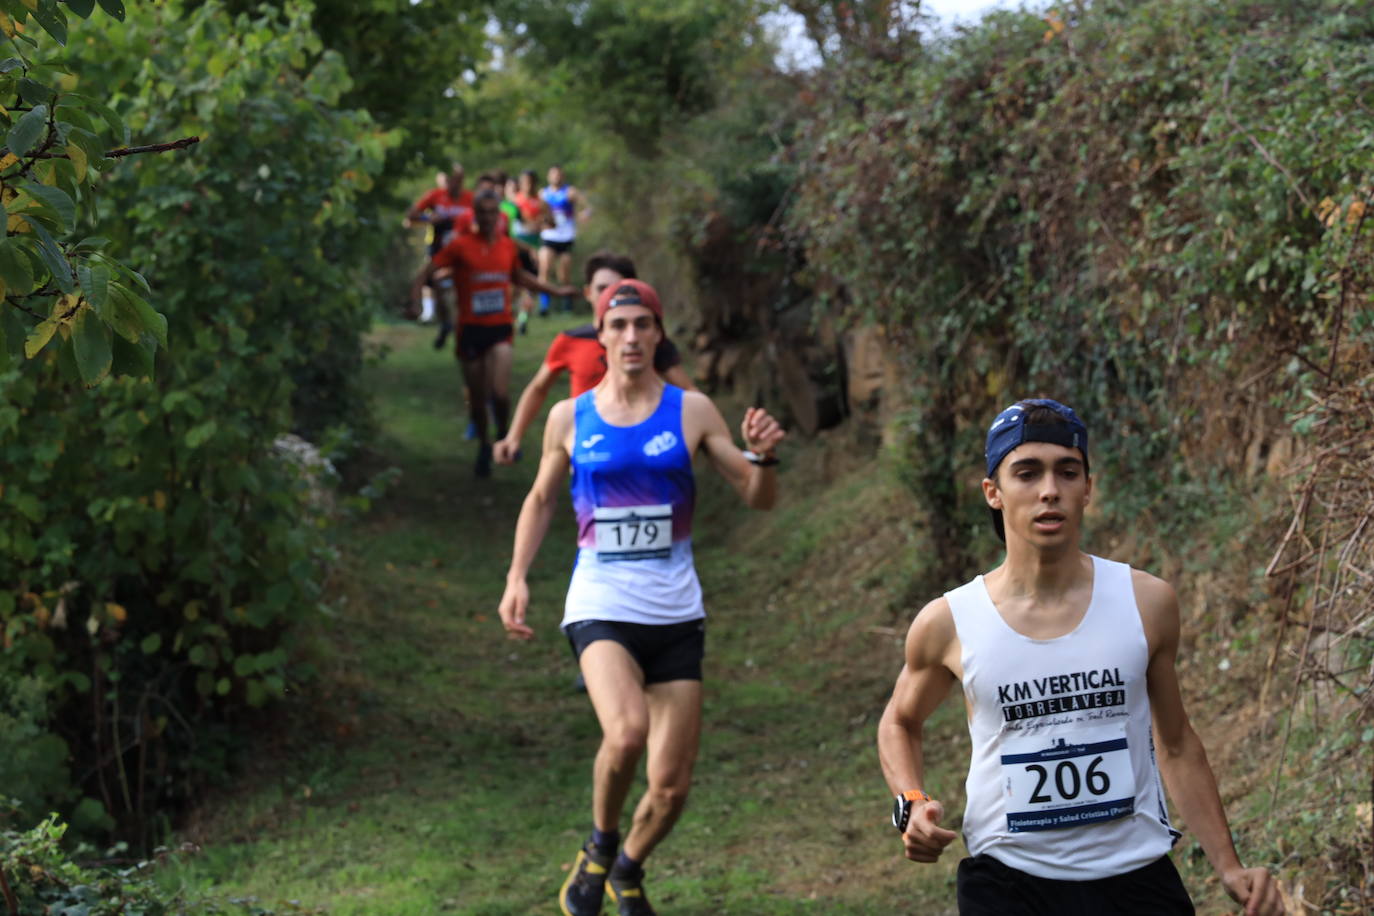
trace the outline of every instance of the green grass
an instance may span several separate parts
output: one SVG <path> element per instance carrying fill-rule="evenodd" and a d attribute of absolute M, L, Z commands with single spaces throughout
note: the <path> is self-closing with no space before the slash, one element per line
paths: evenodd
<path fill-rule="evenodd" d="M 531 573 L 533 643 L 507 642 L 496 617 L 517 514 L 537 463 L 538 428 L 530 432 L 524 462 L 479 482 L 470 471 L 475 445 L 462 441 L 462 405 L 453 358 L 430 348 L 429 329 L 386 325 L 377 330 L 390 354 L 368 372 L 383 436 L 372 447 L 404 475 L 365 519 L 348 523 L 333 588 L 337 616 L 312 637 L 313 661 L 322 675 L 289 711 L 288 733 L 264 744 L 239 786 L 210 798 L 189 832 L 204 851 L 168 872 L 167 880 L 328 914 L 518 914 L 558 911 L 554 896 L 590 818 L 590 767 L 599 734 L 586 697 L 571 690 L 575 667 L 557 627 L 572 554 L 573 526 L 566 501 Z M 753 515 L 701 465 L 698 559 L 710 614 L 705 734 L 691 802 L 676 831 L 649 862 L 651 896 L 665 913 L 718 914 L 952 912 L 951 868 L 919 869 L 900 859 L 873 743 L 875 721 L 900 661 L 895 622 L 879 577 L 835 593 L 853 551 L 830 540 L 856 500 L 876 505 L 885 499 L 862 475 L 847 479 L 828 503 L 804 466 L 784 472 L 785 503 L 771 516 Z M 531 336 L 517 340 L 516 385 L 530 377 L 555 329 L 573 320 L 536 321 Z M 936 767 L 953 794 L 961 787 L 960 764 Z M 945 709 L 944 729 L 961 741 L 958 708 Z M 826 563 L 825 591 L 812 588 L 805 571 Z M 792 479 L 809 475 L 808 486 L 792 491 Z"/>
<path fill-rule="evenodd" d="M 404 475 L 370 514 L 342 529 L 343 559 L 330 587 L 337 614 L 311 635 L 311 661 L 321 674 L 283 713 L 284 727 L 254 744 L 240 784 L 210 797 L 184 833 L 204 850 L 168 870 L 166 880 L 309 913 L 382 915 L 557 913 L 555 894 L 590 823 L 590 766 L 599 735 L 586 697 L 571 690 L 575 667 L 557 627 L 573 551 L 572 515 L 566 499 L 531 574 L 533 643 L 507 642 L 496 615 L 518 510 L 536 467 L 538 428 L 530 432 L 524 462 L 478 482 L 470 471 L 475 445 L 462 441 L 462 406 L 452 357 L 431 349 L 429 329 L 387 325 L 377 330 L 391 354 L 368 373 L 383 433 L 372 448 Z M 889 804 L 874 748 L 874 729 L 900 664 L 900 647 L 929 548 L 913 524 L 914 507 L 898 485 L 860 459 L 844 433 L 786 447 L 780 508 L 769 514 L 748 512 L 704 464 L 698 467 L 697 559 L 709 613 L 704 738 L 691 799 L 679 826 L 648 862 L 650 896 L 664 914 L 954 913 L 953 874 L 961 843 L 935 868 L 907 863 L 887 820 Z M 928 779 L 957 822 L 969 749 L 957 695 L 939 709 L 928 735 Z M 517 344 L 516 385 L 530 377 L 555 329 L 575 321 L 542 320 Z M 1178 858 L 1202 912 L 1218 911 L 1220 890 L 1185 844 Z M 724 407 L 733 424 L 741 410 Z"/>

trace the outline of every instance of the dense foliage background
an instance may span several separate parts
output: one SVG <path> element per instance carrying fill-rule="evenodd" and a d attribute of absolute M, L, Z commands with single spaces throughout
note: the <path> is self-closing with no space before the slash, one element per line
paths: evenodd
<path fill-rule="evenodd" d="M 1374 12 L 1355 0 L 1101 0 L 991 15 L 976 25 L 936 34 L 914 4 L 870 2 L 337 2 L 35 2 L 0 2 L 0 26 L 23 53 L 0 64 L 9 154 L 0 163 L 9 226 L 0 256 L 6 306 L 0 317 L 0 746 L 0 782 L 19 804 L 7 817 L 27 829 L 55 808 L 86 837 L 122 836 L 150 849 L 203 785 L 228 776 L 246 723 L 311 671 L 294 635 L 329 608 L 330 526 L 282 435 L 299 432 L 345 463 L 369 436 L 362 333 L 396 298 L 414 250 L 398 226 L 405 202 L 455 157 L 477 171 L 564 166 L 595 208 L 578 246 L 627 249 L 664 294 L 672 330 L 704 385 L 776 405 L 807 435 L 834 425 L 909 486 L 924 510 L 904 534 L 928 544 L 928 565 L 905 572 L 911 602 L 955 584 L 997 556 L 967 456 L 979 452 L 985 419 L 1017 396 L 1048 394 L 1076 405 L 1095 432 L 1094 471 L 1109 484 L 1091 519 L 1096 543 L 1177 579 L 1197 609 L 1189 624 L 1251 659 L 1252 715 L 1283 757 L 1248 847 L 1309 877 L 1311 898 L 1335 912 L 1369 889 L 1368 782 L 1346 777 L 1374 748 L 1370 461 L 1374 461 L 1374 135 L 1369 126 Z M 796 13 L 816 47 L 812 66 L 782 67 L 772 14 Z M 115 146 L 200 138 L 187 150 L 109 157 Z M 1302 772 L 1337 774 L 1318 787 Z"/>

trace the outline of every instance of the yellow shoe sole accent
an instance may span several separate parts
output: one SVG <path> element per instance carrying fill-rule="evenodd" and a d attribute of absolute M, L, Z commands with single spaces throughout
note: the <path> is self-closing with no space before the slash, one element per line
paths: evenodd
<path fill-rule="evenodd" d="M 567 908 L 566 899 L 568 890 L 575 879 L 584 861 L 587 857 L 585 849 L 580 849 L 574 861 L 568 875 L 560 889 L 558 900 L 561 912 L 566 916 L 576 916 Z M 594 862 L 586 862 L 586 869 L 590 874 L 604 874 L 608 870 Z"/>

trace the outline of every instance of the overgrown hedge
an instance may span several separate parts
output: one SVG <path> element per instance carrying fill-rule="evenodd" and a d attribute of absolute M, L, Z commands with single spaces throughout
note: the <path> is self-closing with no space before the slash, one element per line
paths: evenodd
<path fill-rule="evenodd" d="M 1092 418 L 1101 469 L 1136 484 L 1117 489 L 1116 518 L 1139 518 L 1208 476 L 1251 470 L 1219 462 L 1219 442 L 1244 440 L 1253 426 L 1260 458 L 1282 433 L 1284 411 L 1294 409 L 1309 372 L 1330 365 L 1346 265 L 1372 238 L 1363 214 L 1374 187 L 1367 105 L 1374 92 L 1374 14 L 1366 4 L 1333 1 L 1200 3 L 1190 0 L 1102 1 L 1080 7 L 1080 19 L 1001 11 L 906 60 L 851 59 L 820 98 L 824 108 L 809 125 L 803 179 L 789 221 L 834 312 L 881 325 L 903 357 L 911 407 L 905 418 L 913 487 L 941 522 L 936 540 L 951 580 L 971 570 L 971 555 L 958 546 L 989 537 L 981 506 L 958 481 L 963 456 L 979 452 L 982 420 L 1026 392 L 1053 393 Z M 1369 333 L 1369 303 L 1351 301 L 1345 332 Z M 1165 536 L 1196 521 L 1173 507 L 1159 516 Z"/>
<path fill-rule="evenodd" d="M 1277 868 L 1303 903 L 1324 912 L 1363 912 L 1374 899 L 1368 773 L 1374 742 L 1368 566 L 1374 547 L 1367 494 L 1374 428 L 1369 409 L 1374 383 L 1374 134 L 1368 115 L 1374 92 L 1374 8 L 1347 0 L 1098 0 L 1044 13 L 1000 12 L 908 55 L 856 54 L 827 70 L 799 157 L 803 175 L 787 219 L 833 315 L 879 326 L 901 365 L 903 408 L 891 431 L 896 465 L 927 509 L 934 563 L 922 592 L 958 583 L 997 553 L 969 457 L 980 453 L 986 419 L 1015 398 L 1048 394 L 1076 406 L 1094 432 L 1094 472 L 1111 479 L 1089 523 L 1109 539 L 1156 551 L 1208 583 L 1228 582 L 1229 619 L 1211 621 L 1245 657 L 1268 699 L 1244 710 L 1264 730 L 1266 788 L 1249 787 L 1238 811 L 1251 857 Z M 1284 471 L 1295 475 L 1294 506 L 1282 508 Z"/>
<path fill-rule="evenodd" d="M 119 378 L 89 392 L 63 374 L 54 356 L 0 375 L 0 716 L 0 746 L 21 749 L 0 759 L 0 769 L 32 820 L 56 806 L 72 814 L 78 830 L 120 825 L 125 835 L 147 843 L 159 836 L 160 814 L 224 771 L 236 740 L 230 725 L 246 711 L 279 697 L 300 673 L 291 657 L 290 625 L 316 613 L 329 547 L 296 466 L 272 448 L 278 435 L 298 427 L 339 441 L 366 419 L 359 381 L 360 335 L 370 318 L 358 271 L 379 238 L 358 227 L 354 196 L 369 187 L 394 137 L 377 130 L 366 113 L 335 107 L 349 80 L 337 55 L 324 51 L 308 25 L 308 6 L 292 4 L 283 16 L 229 17 L 213 2 L 189 11 L 171 3 L 134 5 L 125 24 L 84 30 L 73 64 L 77 79 L 108 96 L 137 137 L 201 136 L 193 151 L 141 159 L 102 183 L 100 229 L 147 276 L 169 324 L 169 350 L 160 353 L 155 379 Z"/>

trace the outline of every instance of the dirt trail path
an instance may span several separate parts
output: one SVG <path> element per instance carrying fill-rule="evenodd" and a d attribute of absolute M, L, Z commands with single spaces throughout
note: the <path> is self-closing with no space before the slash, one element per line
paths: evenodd
<path fill-rule="evenodd" d="M 283 760 L 262 760 L 247 783 L 200 825 L 207 850 L 180 877 L 281 908 L 294 899 L 305 911 L 338 915 L 557 913 L 554 894 L 589 822 L 590 765 L 599 734 L 584 695 L 573 692 L 574 664 L 557 627 L 575 533 L 566 501 L 531 573 L 533 643 L 506 642 L 496 616 L 516 517 L 536 467 L 540 429 L 530 430 L 524 462 L 481 482 L 471 472 L 475 443 L 462 441 L 457 373 L 450 355 L 432 350 L 430 329 L 387 325 L 375 335 L 390 353 L 368 372 L 383 432 L 373 448 L 403 472 L 393 489 L 343 535 L 345 562 L 337 577 L 337 615 L 314 640 L 321 675 L 307 704 L 316 721 L 302 722 L 284 744 Z M 814 461 L 793 471 L 802 491 L 769 518 L 753 518 L 701 470 L 697 549 L 709 614 L 707 730 L 692 801 L 677 831 L 650 863 L 651 897 L 665 914 L 719 914 L 944 912 L 952 901 L 941 870 L 918 882 L 882 826 L 886 807 L 872 743 L 873 723 L 898 660 L 890 589 L 879 544 L 848 541 L 855 510 L 868 521 L 901 510 L 869 475 L 835 476 Z M 517 341 L 516 388 L 532 375 L 554 331 L 582 320 L 566 316 L 533 323 L 533 334 Z"/>

